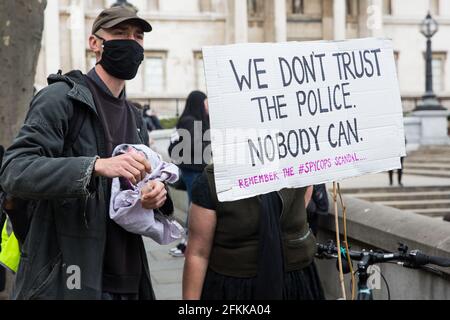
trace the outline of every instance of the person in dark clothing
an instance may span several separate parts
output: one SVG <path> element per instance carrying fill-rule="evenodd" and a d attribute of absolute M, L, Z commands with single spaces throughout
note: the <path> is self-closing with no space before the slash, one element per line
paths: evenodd
<path fill-rule="evenodd" d="M 163 128 L 158 118 L 153 112 L 148 104 L 147 104 L 143 106 L 143 112 L 144 120 L 146 124 L 147 128 L 148 131 L 159 130 L 163 129 Z"/>
<path fill-rule="evenodd" d="M 313 189 L 311 199 L 308 204 L 307 209 L 308 222 L 312 231 L 315 236 L 317 236 L 318 228 L 318 221 L 319 215 L 328 215 L 329 203 L 327 194 L 326 185 L 324 184 L 313 185 Z"/>
<path fill-rule="evenodd" d="M 192 200 L 192 187 L 195 180 L 202 172 L 211 159 L 210 142 L 209 129 L 210 129 L 207 97 L 202 91 L 193 91 L 188 95 L 184 110 L 177 123 L 176 127 L 180 139 L 177 147 L 169 151 L 169 155 L 179 167 L 181 172 L 181 178 L 186 186 L 189 206 Z M 183 256 L 187 239 L 183 239 L 177 247 L 171 249 L 169 253 L 174 256 Z M 188 224 L 189 214 L 186 220 L 186 227 Z"/>
<path fill-rule="evenodd" d="M 404 158 L 406 157 L 400 157 L 401 166 L 398 170 L 397 168 L 397 181 L 399 186 L 402 187 L 403 187 L 402 178 L 403 170 L 403 166 Z M 390 170 L 388 171 L 389 177 L 389 185 L 392 186 L 393 186 L 393 180 L 394 170 Z M 405 147 L 407 143 L 407 140 L 405 137 Z"/>
<path fill-rule="evenodd" d="M 214 166 L 208 165 L 194 184 L 189 229 L 189 244 L 186 249 L 183 279 L 183 299 L 224 300 L 289 300 L 306 299 L 311 300 L 324 299 L 323 290 L 313 261 L 316 250 L 316 240 L 309 228 L 306 216 L 306 204 L 310 197 L 311 188 L 284 189 L 241 200 L 222 202 L 218 201 L 214 180 Z"/>
<path fill-rule="evenodd" d="M 187 187 L 188 197 L 190 203 L 192 196 L 192 184 L 196 177 L 200 175 L 203 170 L 210 160 L 210 154 L 204 154 L 210 143 L 209 132 L 210 126 L 207 99 L 206 95 L 200 91 L 192 91 L 187 98 L 185 108 L 178 121 L 176 127 L 181 138 L 179 148 L 190 152 L 183 153 L 181 159 L 176 159 L 177 155 L 173 153 L 169 156 L 176 161 L 182 172 L 182 177 Z"/>
<path fill-rule="evenodd" d="M 402 175 L 403 171 L 402 172 L 403 164 L 404 157 L 402 157 L 400 158 L 401 164 L 401 168 L 397 169 L 397 177 L 398 185 L 401 187 L 403 187 L 402 179 Z M 393 184 L 393 180 L 394 170 L 390 170 L 388 171 L 389 177 L 389 185 L 392 186 Z"/>
<path fill-rule="evenodd" d="M 49 86 L 39 91 L 33 100 L 24 124 L 16 138 L 6 152 L 0 172 L 0 185 L 11 196 L 29 200 L 26 214 L 30 216 L 30 225 L 21 247 L 21 257 L 12 294 L 12 299 L 155 299 L 142 236 L 130 233 L 113 222 L 109 216 L 109 208 L 112 178 L 123 177 L 135 184 L 151 171 L 149 162 L 140 154 L 125 154 L 112 157 L 112 151 L 119 143 L 148 144 L 148 134 L 143 123 L 142 115 L 125 97 L 125 81 L 134 78 L 143 59 L 143 45 L 144 33 L 152 30 L 149 23 L 124 7 L 116 7 L 102 11 L 94 22 L 89 42 L 91 50 L 96 54 L 97 64 L 86 76 L 79 71 L 72 71 L 64 75 L 52 75 L 48 78 Z M 141 200 L 143 208 L 166 210 L 171 207 L 165 184 L 158 181 L 150 181 L 143 190 Z M 75 119 L 83 119 L 79 132 L 74 141 L 68 141 L 70 130 Z M 70 277 L 78 279 L 74 287 L 67 284 L 71 281 Z"/>

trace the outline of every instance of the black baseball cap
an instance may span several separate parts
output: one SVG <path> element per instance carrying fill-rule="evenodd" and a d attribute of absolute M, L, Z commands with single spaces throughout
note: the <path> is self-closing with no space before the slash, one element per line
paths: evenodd
<path fill-rule="evenodd" d="M 135 11 L 122 6 L 117 6 L 103 10 L 95 20 L 92 27 L 92 35 L 102 28 L 111 28 L 125 21 L 133 21 L 137 22 L 141 25 L 144 32 L 150 32 L 152 29 L 151 25 L 144 19 L 137 16 Z"/>

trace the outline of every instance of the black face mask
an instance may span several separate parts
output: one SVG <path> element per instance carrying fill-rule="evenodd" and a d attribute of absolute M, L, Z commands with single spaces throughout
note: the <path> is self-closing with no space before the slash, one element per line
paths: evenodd
<path fill-rule="evenodd" d="M 119 79 L 130 80 L 135 77 L 139 67 L 144 58 L 144 49 L 138 42 L 129 39 L 111 40 L 106 41 L 104 38 L 98 37 L 103 40 L 103 51 L 101 59 L 98 63 L 111 75 Z"/>

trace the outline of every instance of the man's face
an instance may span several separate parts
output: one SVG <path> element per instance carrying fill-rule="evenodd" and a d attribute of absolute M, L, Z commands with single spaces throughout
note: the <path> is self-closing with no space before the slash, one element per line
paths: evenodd
<path fill-rule="evenodd" d="M 100 37 L 106 40 L 118 40 L 129 39 L 133 40 L 137 42 L 143 47 L 144 39 L 144 33 L 142 27 L 138 23 L 130 22 L 126 21 L 115 26 L 111 28 L 105 29 L 101 29 L 97 31 L 95 35 L 91 35 L 89 41 L 91 49 L 95 52 L 98 61 L 100 58 L 103 51 L 102 45 L 104 41 L 98 37 Z"/>

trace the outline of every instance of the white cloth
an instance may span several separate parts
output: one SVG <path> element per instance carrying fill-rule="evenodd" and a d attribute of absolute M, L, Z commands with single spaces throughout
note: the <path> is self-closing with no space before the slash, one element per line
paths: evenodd
<path fill-rule="evenodd" d="M 141 181 L 137 185 L 133 185 L 127 181 L 130 188 L 125 190 L 121 189 L 121 182 L 119 178 L 114 178 L 112 182 L 110 208 L 109 215 L 115 222 L 129 232 L 149 237 L 160 244 L 168 244 L 182 237 L 184 231 L 182 226 L 171 217 L 166 216 L 158 210 L 144 209 L 140 200 L 141 194 L 141 189 L 145 186 L 148 181 L 153 180 L 166 181 L 172 183 L 178 180 L 179 176 L 179 172 L 178 167 L 173 164 L 163 161 L 160 155 L 155 152 L 145 145 L 131 145 L 123 144 L 118 146 L 114 149 L 113 156 L 130 152 L 141 152 L 147 159 L 151 165 L 152 171 Z"/>

